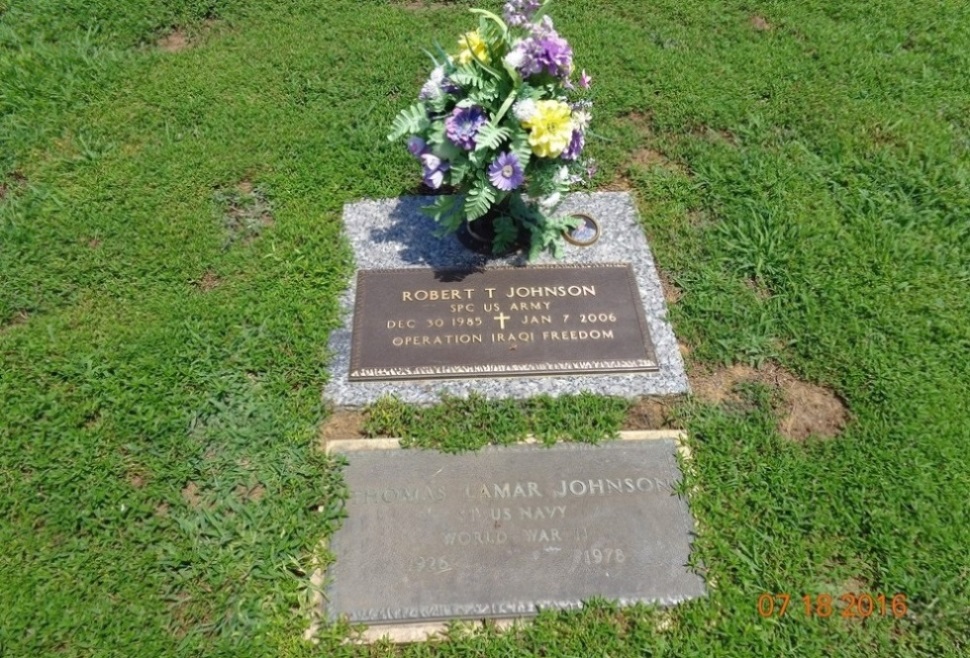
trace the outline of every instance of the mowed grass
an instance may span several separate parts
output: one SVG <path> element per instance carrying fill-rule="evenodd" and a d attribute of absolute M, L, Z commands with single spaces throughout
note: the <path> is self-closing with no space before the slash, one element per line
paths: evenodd
<path fill-rule="evenodd" d="M 683 294 L 670 311 L 693 373 L 733 363 L 777 363 L 845 400 L 851 421 L 836 439 L 789 442 L 777 431 L 777 391 L 747 385 L 730 404 L 685 401 L 675 415 L 691 433 L 691 506 L 700 526 L 695 553 L 711 586 L 708 597 L 667 610 L 594 602 L 582 613 L 543 613 L 533 626 L 512 632 L 453 633 L 447 641 L 401 647 L 343 645 L 344 627 L 325 629 L 318 646 L 303 642 L 313 552 L 340 520 L 340 468 L 316 450 L 329 330 L 338 325 L 337 298 L 354 269 L 338 223 L 344 202 L 408 193 L 418 178 L 405 150 L 384 140 L 391 117 L 415 95 L 428 66 L 420 47 L 451 40 L 472 25 L 466 2 L 381 2 L 376 0 L 200 2 L 0 0 L 0 655 L 567 656 L 962 656 L 970 652 L 970 157 L 970 8 L 964 3 L 609 1 L 557 2 L 557 24 L 594 78 L 597 102 L 591 153 L 600 161 L 596 187 L 632 189 L 660 266 Z M 609 435 L 617 429 L 624 403 L 585 397 L 520 405 L 447 402 L 438 410 L 418 412 L 390 402 L 372 411 L 370 427 L 407 433 L 417 444 L 459 448 L 453 429 L 500 442 L 525 433 Z M 851 592 L 906 594 L 909 613 L 856 619 L 806 617 L 800 596 Z M 789 593 L 794 601 L 785 616 L 762 619 L 755 608 L 761 593 Z"/>

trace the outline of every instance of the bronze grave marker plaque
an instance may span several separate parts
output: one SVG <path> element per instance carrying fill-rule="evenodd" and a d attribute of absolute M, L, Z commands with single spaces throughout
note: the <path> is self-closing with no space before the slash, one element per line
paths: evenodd
<path fill-rule="evenodd" d="M 351 381 L 540 375 L 601 372 L 650 372 L 658 369 L 632 267 L 627 264 L 600 264 L 596 265 L 553 265 L 461 271 L 427 269 L 363 270 L 358 273 L 349 377 Z"/>
<path fill-rule="evenodd" d="M 328 568 L 324 611 L 331 620 L 346 616 L 351 622 L 380 625 L 468 618 L 531 617 L 541 608 L 575 608 L 596 595 L 629 604 L 635 602 L 675 603 L 704 594 L 703 580 L 688 568 L 693 523 L 685 500 L 674 493 L 681 477 L 676 461 L 676 440 L 671 437 L 612 441 L 599 445 L 561 443 L 549 448 L 531 445 L 486 448 L 479 452 L 454 455 L 421 450 L 366 449 L 366 441 L 333 442 L 330 449 L 347 457 L 344 475 L 349 491 L 345 521 L 329 542 L 336 561 Z"/>

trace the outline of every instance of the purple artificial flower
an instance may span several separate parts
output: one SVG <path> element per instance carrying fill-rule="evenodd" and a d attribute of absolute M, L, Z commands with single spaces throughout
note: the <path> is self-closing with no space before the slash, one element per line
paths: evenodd
<path fill-rule="evenodd" d="M 590 86 L 592 81 L 592 77 L 588 75 L 585 69 L 583 69 L 581 75 L 579 82 L 579 86 L 584 89 L 588 89 Z"/>
<path fill-rule="evenodd" d="M 408 140 L 407 145 L 408 150 L 413 156 L 417 158 L 424 154 L 427 146 L 425 140 L 416 135 L 412 135 Z"/>
<path fill-rule="evenodd" d="M 488 121 L 481 108 L 473 106 L 469 108 L 455 108 L 450 116 L 445 120 L 446 135 L 454 144 L 463 149 L 470 151 L 476 148 L 475 138 L 479 130 Z"/>
<path fill-rule="evenodd" d="M 493 163 L 489 166 L 488 173 L 490 182 L 498 189 L 504 191 L 511 191 L 519 187 L 524 182 L 524 173 L 521 165 L 515 154 L 506 152 L 499 155 Z"/>
<path fill-rule="evenodd" d="M 585 145 L 585 135 L 580 129 L 574 129 L 572 135 L 570 143 L 564 151 L 561 156 L 563 160 L 574 161 L 579 157 Z"/>
<path fill-rule="evenodd" d="M 503 13 L 505 20 L 510 26 L 519 27 L 523 26 L 529 23 L 542 4 L 541 0 L 510 0 L 504 4 Z"/>
<path fill-rule="evenodd" d="M 444 173 L 450 169 L 449 163 L 430 153 L 426 153 L 420 156 L 424 171 L 423 182 L 432 189 L 438 189 L 442 186 L 444 178 Z"/>
<path fill-rule="evenodd" d="M 531 37 L 516 42 L 505 61 L 519 71 L 524 78 L 544 72 L 555 77 L 567 79 L 572 71 L 572 50 L 568 42 L 557 34 L 550 17 L 546 16 L 541 23 L 533 26 Z"/>
<path fill-rule="evenodd" d="M 567 77 L 572 70 L 572 49 L 566 40 L 554 34 L 539 41 L 542 51 L 542 55 L 539 61 L 549 74 L 558 77 Z"/>

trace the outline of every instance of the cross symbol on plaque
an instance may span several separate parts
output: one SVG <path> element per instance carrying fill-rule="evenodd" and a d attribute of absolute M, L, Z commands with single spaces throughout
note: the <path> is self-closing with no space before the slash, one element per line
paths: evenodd
<path fill-rule="evenodd" d="M 499 316 L 494 316 L 493 319 L 500 321 L 500 330 L 504 330 L 505 321 L 511 319 L 511 316 L 507 316 L 503 313 L 500 312 Z"/>

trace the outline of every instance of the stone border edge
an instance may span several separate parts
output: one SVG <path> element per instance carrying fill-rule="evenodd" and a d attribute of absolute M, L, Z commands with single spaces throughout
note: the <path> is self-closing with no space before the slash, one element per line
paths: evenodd
<path fill-rule="evenodd" d="M 401 438 L 374 438 L 372 439 L 361 439 L 331 440 L 327 442 L 325 450 L 327 454 L 396 449 L 400 449 Z M 672 439 L 681 442 L 686 438 L 686 434 L 683 430 L 672 429 L 668 430 L 653 430 L 619 431 L 617 440 L 649 440 Z M 528 445 L 541 443 L 534 436 L 529 435 L 521 441 L 517 445 Z"/>

